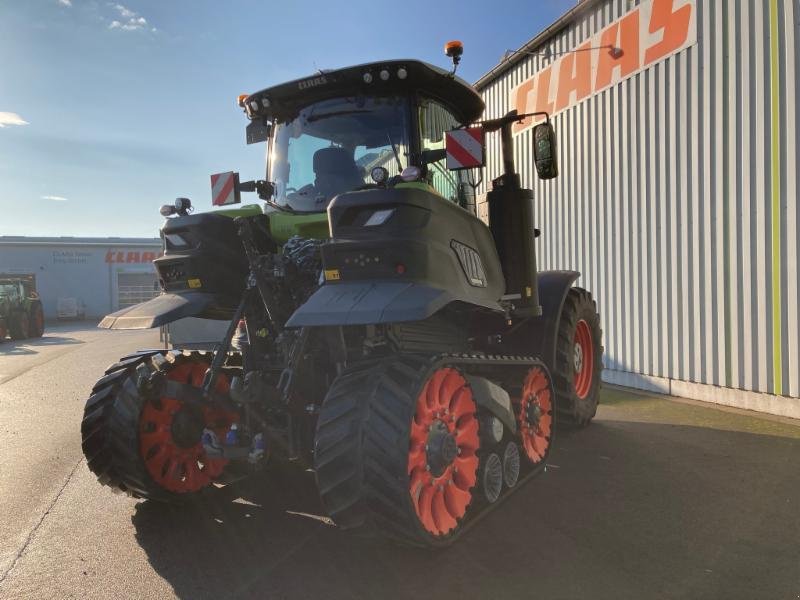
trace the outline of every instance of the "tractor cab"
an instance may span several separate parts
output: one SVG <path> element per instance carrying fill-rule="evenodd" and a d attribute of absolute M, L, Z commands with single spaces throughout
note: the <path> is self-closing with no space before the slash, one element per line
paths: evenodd
<path fill-rule="evenodd" d="M 240 98 L 239 102 L 251 121 L 248 127 L 248 143 L 264 142 L 269 146 L 265 176 L 269 186 L 259 186 L 262 197 L 280 208 L 302 213 L 324 212 L 333 198 L 342 193 L 398 183 L 405 169 L 416 167 L 414 178 L 448 200 L 459 203 L 464 201 L 459 173 L 446 170 L 444 162 L 445 132 L 474 122 L 483 112 L 484 104 L 479 95 L 464 81 L 448 72 L 423 62 L 411 60 L 395 60 L 366 64 L 333 71 L 322 71 L 315 75 L 269 88 Z"/>

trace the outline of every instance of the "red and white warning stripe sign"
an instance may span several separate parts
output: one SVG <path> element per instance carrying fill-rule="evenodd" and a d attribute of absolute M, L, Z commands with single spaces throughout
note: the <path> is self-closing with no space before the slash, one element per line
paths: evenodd
<path fill-rule="evenodd" d="M 446 167 L 450 170 L 456 170 L 480 167 L 484 166 L 485 144 L 485 134 L 482 126 L 463 129 L 458 129 L 446 132 Z"/>
<path fill-rule="evenodd" d="M 234 172 L 226 172 L 211 175 L 212 199 L 213 206 L 219 206 L 240 203 L 240 196 L 238 182 L 238 173 Z"/>

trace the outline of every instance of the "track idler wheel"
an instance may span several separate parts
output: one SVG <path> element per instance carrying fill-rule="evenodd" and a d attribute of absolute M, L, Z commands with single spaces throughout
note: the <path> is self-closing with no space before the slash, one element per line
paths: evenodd
<path fill-rule="evenodd" d="M 500 457 L 495 453 L 489 453 L 484 459 L 481 468 L 481 486 L 483 491 L 484 499 L 491 504 L 497 501 L 503 490 L 503 466 Z"/>
<path fill-rule="evenodd" d="M 476 453 L 480 444 L 478 432 L 477 407 L 468 384 L 458 370 L 444 366 L 431 374 L 417 398 L 415 413 L 411 423 L 408 462 L 409 489 L 417 517 L 427 532 L 434 536 L 444 535 L 455 529 L 465 514 L 472 498 L 471 491 L 477 480 L 478 460 Z"/>
<path fill-rule="evenodd" d="M 549 454 L 554 430 L 554 394 L 549 372 L 543 364 L 532 366 L 525 377 L 522 388 L 522 392 L 517 411 L 517 418 L 523 452 L 529 461 L 535 465 L 543 465 Z"/>
<path fill-rule="evenodd" d="M 199 491 L 220 477 L 228 462 L 225 458 L 207 456 L 201 441 L 204 430 L 208 429 L 214 432 L 218 438 L 223 438 L 233 423 L 238 422 L 238 416 L 219 407 L 191 405 L 175 398 L 162 396 L 144 401 L 139 420 L 139 452 L 149 475 L 158 486 L 172 493 L 190 493 Z M 167 371 L 166 379 L 200 388 L 208 365 L 204 362 L 186 362 Z M 227 393 L 230 384 L 224 374 L 220 374 L 215 388 L 218 393 Z"/>
<path fill-rule="evenodd" d="M 519 446 L 512 441 L 507 443 L 503 455 L 502 470 L 503 468 L 503 480 L 505 484 L 509 489 L 514 487 L 519 480 L 520 470 L 520 459 Z"/>

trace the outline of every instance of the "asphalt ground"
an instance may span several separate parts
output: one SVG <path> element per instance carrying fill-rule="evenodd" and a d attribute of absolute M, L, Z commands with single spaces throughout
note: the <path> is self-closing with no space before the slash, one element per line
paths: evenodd
<path fill-rule="evenodd" d="M 653 598 L 800 599 L 800 422 L 607 389 L 596 421 L 583 431 L 560 431 L 547 471 L 524 486 L 447 550 L 415 550 L 351 536 L 324 520 L 310 474 L 278 467 L 253 480 L 213 491 L 201 501 L 180 509 L 131 500 L 97 484 L 81 456 L 79 427 L 83 404 L 93 383 L 116 357 L 138 348 L 159 346 L 156 332 L 112 332 L 61 324 L 36 342 L 0 342 L 0 598 L 407 598 L 437 600 L 452 598 Z"/>

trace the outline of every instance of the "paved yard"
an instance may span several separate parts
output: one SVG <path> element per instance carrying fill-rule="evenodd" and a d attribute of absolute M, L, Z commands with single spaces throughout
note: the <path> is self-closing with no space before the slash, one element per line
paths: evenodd
<path fill-rule="evenodd" d="M 79 427 L 83 402 L 93 382 L 116 356 L 137 348 L 158 346 L 157 332 L 113 333 L 64 325 L 33 344 L 0 343 L 0 597 L 5 598 L 251 598 L 693 598 L 798 598 L 800 594 L 800 428 L 797 423 L 606 389 L 598 419 L 585 431 L 561 432 L 547 472 L 523 487 L 451 548 L 443 551 L 419 551 L 352 537 L 323 521 L 310 474 L 276 470 L 254 481 L 217 491 L 202 503 L 179 510 L 131 500 L 97 484 L 81 457 Z"/>

